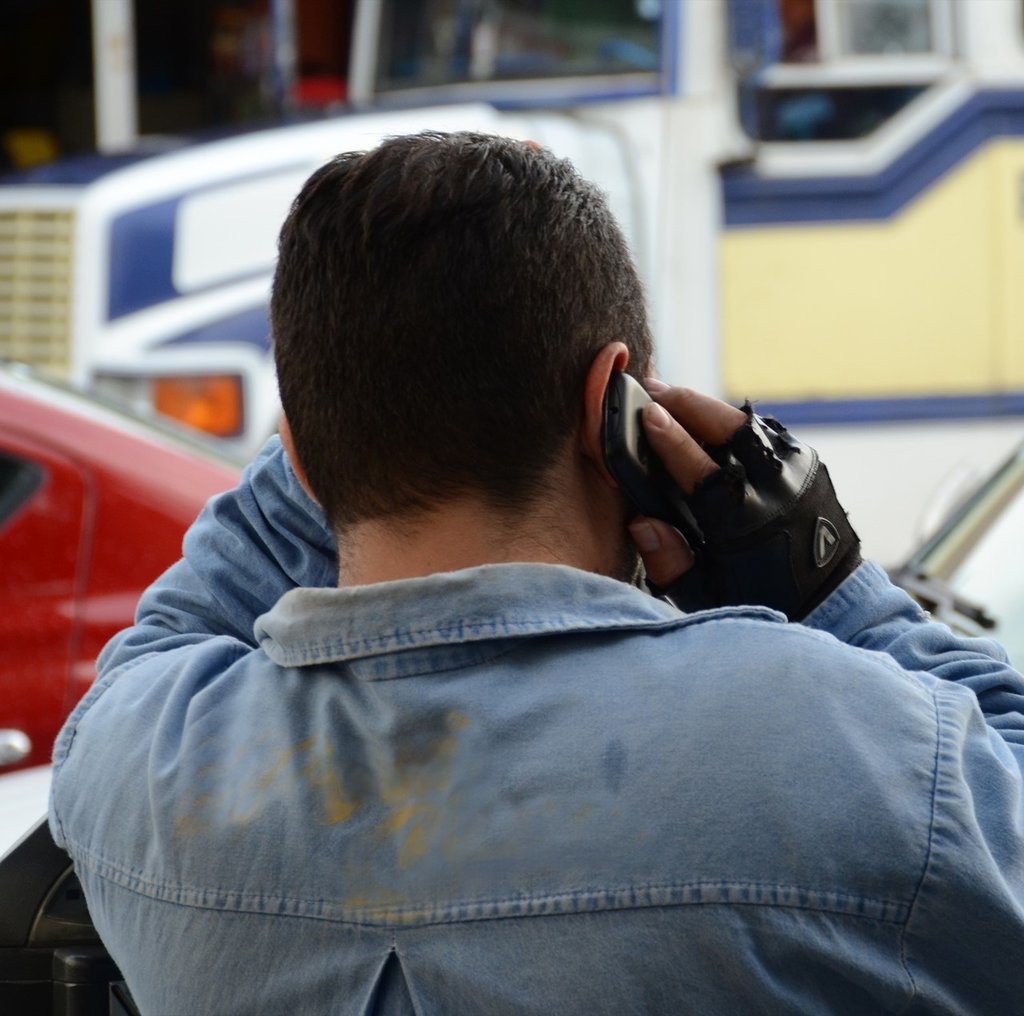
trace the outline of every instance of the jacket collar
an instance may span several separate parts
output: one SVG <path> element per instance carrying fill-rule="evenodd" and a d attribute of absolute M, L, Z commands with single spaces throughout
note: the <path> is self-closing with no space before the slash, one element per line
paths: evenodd
<path fill-rule="evenodd" d="M 684 618 L 677 609 L 628 584 L 570 567 L 541 564 L 495 564 L 420 578 L 350 588 L 296 589 L 285 594 L 271 611 L 256 619 L 255 638 L 273 662 L 287 667 L 375 658 L 415 649 L 491 644 L 488 652 L 494 654 L 496 641 L 571 632 L 592 632 L 678 625 Z"/>

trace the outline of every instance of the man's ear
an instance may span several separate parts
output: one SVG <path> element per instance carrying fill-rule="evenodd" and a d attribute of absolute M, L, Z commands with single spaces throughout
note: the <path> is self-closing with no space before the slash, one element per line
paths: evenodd
<path fill-rule="evenodd" d="M 315 503 L 319 503 L 312 490 L 301 462 L 296 452 L 293 437 L 285 413 L 280 414 L 278 430 L 281 441 L 297 479 L 304 490 Z"/>
<path fill-rule="evenodd" d="M 625 370 L 629 360 L 629 351 L 624 343 L 616 341 L 606 344 L 595 356 L 587 372 L 584 387 L 580 441 L 584 456 L 591 460 L 607 483 L 614 488 L 618 486 L 605 466 L 603 446 L 603 411 L 605 394 L 612 372 Z"/>

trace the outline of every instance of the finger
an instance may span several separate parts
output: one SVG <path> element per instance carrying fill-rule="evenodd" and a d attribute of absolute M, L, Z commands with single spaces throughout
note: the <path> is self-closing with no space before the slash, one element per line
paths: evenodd
<path fill-rule="evenodd" d="M 694 565 L 694 555 L 683 537 L 671 526 L 660 520 L 640 516 L 630 523 L 628 529 L 641 556 L 649 580 L 660 587 L 668 587 Z"/>
<path fill-rule="evenodd" d="M 713 445 L 723 444 L 732 438 L 736 431 L 745 424 L 747 417 L 743 411 L 720 400 L 687 388 L 670 386 L 657 379 L 647 378 L 644 382 L 644 387 L 652 398 L 667 409 L 672 416 L 679 421 L 686 430 L 698 440 Z"/>
<path fill-rule="evenodd" d="M 690 434 L 657 403 L 651 403 L 643 407 L 642 419 L 648 441 L 654 453 L 661 461 L 671 477 L 685 494 L 690 495 L 705 477 L 716 471 L 719 467 Z"/>

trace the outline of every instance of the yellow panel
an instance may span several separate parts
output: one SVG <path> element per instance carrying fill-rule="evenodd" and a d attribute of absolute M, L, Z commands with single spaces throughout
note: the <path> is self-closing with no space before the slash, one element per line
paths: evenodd
<path fill-rule="evenodd" d="M 731 229 L 722 234 L 721 256 L 724 387 L 729 396 L 770 399 L 847 398 L 978 393 L 994 389 L 997 378 L 997 250 L 993 235 L 993 182 L 1000 169 L 1003 145 L 1011 145 L 1024 166 L 1024 143 L 1001 142 L 978 151 L 893 219 L 884 222 L 826 223 Z M 1024 260 L 1024 243 L 1017 252 Z"/>
<path fill-rule="evenodd" d="M 998 145 L 994 164 L 991 223 L 997 256 L 1000 287 L 996 306 L 997 318 L 996 367 L 997 389 L 1018 390 L 1024 387 L 1024 141 L 1005 141 Z"/>

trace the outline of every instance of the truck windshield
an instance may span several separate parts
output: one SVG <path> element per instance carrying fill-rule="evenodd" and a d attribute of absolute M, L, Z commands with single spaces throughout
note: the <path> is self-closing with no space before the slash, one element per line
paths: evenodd
<path fill-rule="evenodd" d="M 427 0 L 412 4 L 394 0 L 383 5 L 376 87 L 378 92 L 472 82 L 649 72 L 658 70 L 661 0 L 590 0 L 584 5 L 575 0 Z"/>

